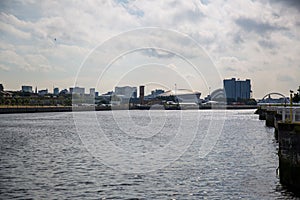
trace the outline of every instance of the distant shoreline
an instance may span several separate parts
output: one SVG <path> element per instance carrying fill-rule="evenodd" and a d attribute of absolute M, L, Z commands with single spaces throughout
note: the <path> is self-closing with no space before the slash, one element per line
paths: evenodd
<path fill-rule="evenodd" d="M 90 111 L 100 111 L 121 110 L 128 110 L 128 107 L 120 106 L 112 106 L 114 107 L 106 106 L 81 106 L 77 107 L 67 106 L 0 106 L 0 114 L 26 113 L 52 112 L 69 112 Z M 187 108 L 177 109 L 165 109 L 168 110 L 194 110 L 225 109 L 231 110 L 250 109 L 257 109 L 257 105 L 230 105 L 224 106 L 214 106 L 213 107 L 209 106 Z M 142 107 L 134 107 L 129 109 L 132 110 L 150 110 L 148 109 L 155 110 L 165 110 L 161 107 L 153 108 L 149 106 L 144 106 Z"/>

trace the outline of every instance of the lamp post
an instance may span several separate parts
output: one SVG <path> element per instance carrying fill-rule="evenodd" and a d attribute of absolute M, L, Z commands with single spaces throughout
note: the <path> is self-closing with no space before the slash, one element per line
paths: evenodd
<path fill-rule="evenodd" d="M 292 113 L 293 99 L 293 92 L 294 91 L 290 90 L 290 122 L 292 122 Z"/>
<path fill-rule="evenodd" d="M 175 97 L 174 99 L 176 103 L 178 103 L 177 99 L 178 101 L 177 94 L 177 84 L 175 82 L 175 89 L 174 93 Z"/>

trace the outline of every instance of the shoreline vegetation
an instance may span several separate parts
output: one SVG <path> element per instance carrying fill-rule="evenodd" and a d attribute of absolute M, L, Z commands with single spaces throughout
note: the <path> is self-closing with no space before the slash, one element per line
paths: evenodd
<path fill-rule="evenodd" d="M 15 106 L 9 105 L 0 105 L 0 114 L 21 113 L 27 113 L 50 112 L 69 112 L 92 111 L 100 111 L 123 110 L 192 110 L 215 109 L 256 109 L 258 105 L 232 105 L 204 106 L 191 106 L 187 107 L 176 104 L 176 105 L 167 107 L 163 105 L 154 105 L 150 106 L 146 105 L 135 105 L 131 106 L 125 105 L 101 106 L 33 106 L 13 105 Z"/>

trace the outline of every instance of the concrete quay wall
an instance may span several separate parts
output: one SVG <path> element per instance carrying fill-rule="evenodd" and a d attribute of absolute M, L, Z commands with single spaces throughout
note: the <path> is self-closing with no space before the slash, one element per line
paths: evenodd
<path fill-rule="evenodd" d="M 3 108 L 4 107 L 0 108 L 0 114 L 20 113 L 27 113 L 44 112 L 65 112 L 72 111 L 72 107 L 7 107 Z"/>
<path fill-rule="evenodd" d="M 279 159 L 279 172 L 280 182 L 285 185 L 291 188 L 296 190 L 300 190 L 300 123 L 288 123 L 278 122 L 278 135 L 279 149 L 278 153 Z"/>
<path fill-rule="evenodd" d="M 25 106 L 21 107 L 0 107 L 0 114 L 4 114 L 23 113 L 28 113 L 47 112 L 68 112 L 77 111 L 96 111 L 107 110 L 111 110 L 111 107 L 101 106 L 95 106 L 97 107 L 89 106 L 82 106 L 78 107 L 66 106 L 65 107 L 61 106 L 55 107 L 57 106 L 38 106 L 40 107 L 29 106 L 27 107 Z M 117 108 L 115 109 L 119 109 L 121 108 Z"/>
<path fill-rule="evenodd" d="M 281 184 L 285 186 L 289 189 L 296 192 L 300 190 L 300 107 L 296 106 L 262 106 L 257 109 L 255 113 L 259 115 L 259 120 L 266 120 L 265 126 L 270 127 L 275 127 L 274 132 L 275 138 L 278 142 L 279 146 L 278 154 L 279 160 L 279 176 Z"/>

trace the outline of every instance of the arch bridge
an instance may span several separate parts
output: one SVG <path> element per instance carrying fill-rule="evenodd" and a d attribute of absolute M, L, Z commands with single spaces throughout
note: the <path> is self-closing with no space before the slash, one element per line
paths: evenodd
<path fill-rule="evenodd" d="M 278 103 L 276 104 L 281 103 L 286 103 L 284 104 L 290 103 L 289 99 L 284 95 L 278 92 L 272 92 L 267 94 L 262 98 L 261 103 Z M 282 97 L 283 101 L 277 102 L 275 102 L 276 99 L 272 99 L 275 101 L 272 102 L 271 94 L 272 95 L 277 95 Z"/>

